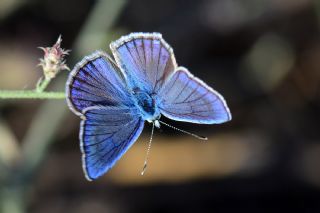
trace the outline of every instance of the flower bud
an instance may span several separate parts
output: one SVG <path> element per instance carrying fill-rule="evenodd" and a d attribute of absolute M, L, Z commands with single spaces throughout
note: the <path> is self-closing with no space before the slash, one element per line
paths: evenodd
<path fill-rule="evenodd" d="M 70 70 L 68 66 L 65 63 L 64 57 L 69 54 L 70 50 L 65 50 L 60 47 L 62 40 L 60 35 L 56 43 L 51 47 L 38 47 L 44 51 L 44 57 L 40 58 L 40 62 L 38 65 L 42 67 L 46 80 L 49 80 L 53 78 L 62 70 Z"/>

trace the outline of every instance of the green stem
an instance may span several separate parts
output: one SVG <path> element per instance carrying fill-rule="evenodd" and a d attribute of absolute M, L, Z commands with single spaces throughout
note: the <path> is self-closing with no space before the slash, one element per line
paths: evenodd
<path fill-rule="evenodd" d="M 37 84 L 36 90 L 38 92 L 43 92 L 47 87 L 51 80 L 52 79 L 46 79 L 42 81 L 42 79 L 38 85 Z"/>
<path fill-rule="evenodd" d="M 65 93 L 63 92 L 39 92 L 32 90 L 0 90 L 0 99 L 64 99 L 65 97 Z"/>

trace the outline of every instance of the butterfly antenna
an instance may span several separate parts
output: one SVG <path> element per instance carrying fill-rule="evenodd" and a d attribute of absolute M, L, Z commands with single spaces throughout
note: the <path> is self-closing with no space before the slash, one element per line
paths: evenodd
<path fill-rule="evenodd" d="M 151 134 L 150 139 L 148 145 L 147 152 L 146 154 L 143 168 L 141 172 L 141 175 L 145 175 L 144 174 L 147 168 L 147 164 L 148 160 L 151 147 L 153 137 L 154 131 L 155 123 L 153 122 Z"/>
<path fill-rule="evenodd" d="M 160 123 L 165 125 L 177 131 L 179 131 L 183 133 L 187 134 L 201 140 L 208 140 L 208 138 L 203 136 L 195 135 L 197 134 L 191 133 L 189 132 L 178 128 L 164 122 L 159 120 Z"/>

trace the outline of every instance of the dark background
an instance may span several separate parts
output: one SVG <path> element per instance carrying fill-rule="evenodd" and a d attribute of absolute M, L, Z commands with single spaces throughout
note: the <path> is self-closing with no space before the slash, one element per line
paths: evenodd
<path fill-rule="evenodd" d="M 35 66 L 43 53 L 36 47 L 53 45 L 59 35 L 63 38 L 62 47 L 73 50 L 67 58 L 67 64 L 71 67 L 84 56 L 96 49 L 109 50 L 109 42 L 131 32 L 161 32 L 165 40 L 173 47 L 178 64 L 189 68 L 192 73 L 205 81 L 225 97 L 234 119 L 226 124 L 206 126 L 176 122 L 164 119 L 168 123 L 192 132 L 209 137 L 209 141 L 205 143 L 165 127 L 155 133 L 148 169 L 144 176 L 140 176 L 151 127 L 147 124 L 143 135 L 111 171 L 95 182 L 87 182 L 82 173 L 78 141 L 79 119 L 68 110 L 64 100 L 39 101 L 35 100 L 0 100 L 0 209 L 4 212 L 151 212 L 320 212 L 320 139 L 319 135 L 320 61 L 320 2 L 315 0 L 201 0 L 197 1 L 167 0 L 158 1 L 142 0 L 122 1 L 47 0 L 43 1 L 1 0 L 0 8 L 0 89 L 33 89 L 41 75 L 41 68 Z M 49 90 L 63 91 L 68 71 L 63 71 L 50 85 Z"/>

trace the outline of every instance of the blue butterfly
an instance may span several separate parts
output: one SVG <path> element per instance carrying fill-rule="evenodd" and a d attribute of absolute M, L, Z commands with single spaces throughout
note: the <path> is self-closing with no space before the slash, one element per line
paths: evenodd
<path fill-rule="evenodd" d="M 203 124 L 218 124 L 231 120 L 231 114 L 223 97 L 218 93 L 199 79 L 195 77 L 184 67 L 178 67 L 172 49 L 163 39 L 161 33 L 132 33 L 109 44 L 116 61 L 102 51 L 97 51 L 86 57 L 76 65 L 70 74 L 66 85 L 67 103 L 71 110 L 82 119 L 80 133 L 80 144 L 84 172 L 87 179 L 92 180 L 96 179 L 108 171 L 131 146 L 137 140 L 143 129 L 145 120 L 153 124 L 153 126 L 159 127 L 161 114 L 172 120 Z"/>

